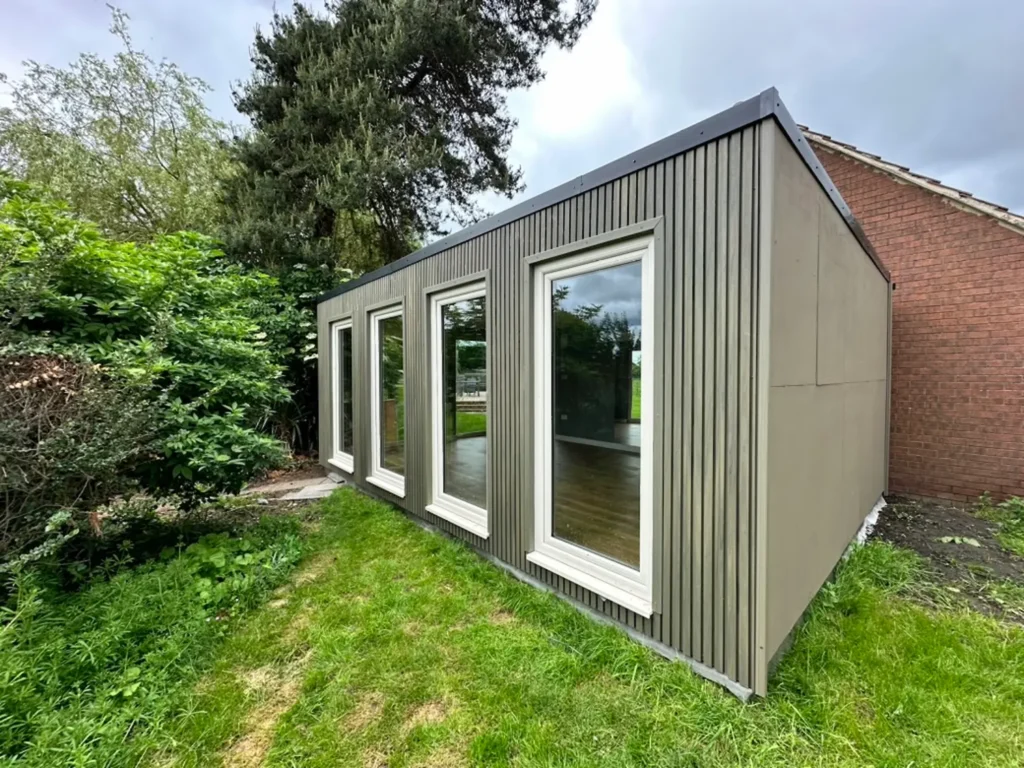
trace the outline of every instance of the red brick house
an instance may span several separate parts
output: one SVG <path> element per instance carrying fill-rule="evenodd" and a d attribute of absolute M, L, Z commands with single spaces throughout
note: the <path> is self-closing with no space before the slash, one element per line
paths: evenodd
<path fill-rule="evenodd" d="M 1013 495 L 1024 496 L 1024 217 L 822 134 L 804 129 L 805 135 L 888 269 L 893 281 L 891 428 L 889 489 L 894 493 L 970 501 L 987 491 L 997 498 Z"/>

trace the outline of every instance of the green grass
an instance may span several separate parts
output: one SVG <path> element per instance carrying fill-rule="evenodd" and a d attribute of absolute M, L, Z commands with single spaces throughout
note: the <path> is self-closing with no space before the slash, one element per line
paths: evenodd
<path fill-rule="evenodd" d="M 984 496 L 976 514 L 983 518 L 999 525 L 995 536 L 1003 547 L 1019 556 L 1024 558 L 1024 499 L 1013 497 L 998 504 L 993 504 Z"/>
<path fill-rule="evenodd" d="M 632 378 L 631 418 L 638 420 L 641 418 L 641 380 L 638 378 Z"/>
<path fill-rule="evenodd" d="M 169 551 L 163 560 L 116 572 L 110 579 L 95 574 L 93 583 L 78 593 L 64 594 L 48 590 L 40 578 L 21 575 L 9 604 L 0 609 L 0 766 L 136 766 L 155 749 L 160 728 L 175 721 L 200 674 L 211 665 L 223 641 L 249 609 L 262 604 L 269 589 L 284 581 L 301 555 L 298 519 L 268 519 L 239 538 L 220 533 L 206 536 L 182 552 Z"/>
<path fill-rule="evenodd" d="M 816 602 L 766 700 L 745 706 L 679 664 L 667 663 L 613 629 L 596 624 L 553 597 L 520 584 L 455 543 L 423 531 L 386 506 L 345 490 L 325 503 L 328 563 L 316 569 L 320 576 L 289 593 L 286 605 L 266 608 L 228 641 L 214 668 L 172 727 L 163 726 L 167 753 L 183 766 L 210 765 L 254 752 L 269 766 L 414 765 L 572 766 L 895 765 L 1013 765 L 1024 748 L 1024 633 L 961 608 L 929 611 L 906 596 L 921 579 L 915 556 L 880 543 L 858 550 Z M 267 685 L 238 684 L 269 679 Z"/>
<path fill-rule="evenodd" d="M 487 427 L 487 413 L 464 412 L 458 411 L 456 414 L 456 434 L 461 435 L 485 432 Z"/>
<path fill-rule="evenodd" d="M 816 601 L 765 700 L 745 705 L 677 663 L 666 662 L 611 628 L 596 624 L 556 598 L 519 583 L 454 542 L 421 530 L 392 508 L 345 489 L 324 502 L 321 528 L 306 546 L 311 554 L 290 585 L 215 641 L 200 639 L 192 647 L 182 640 L 203 627 L 164 628 L 182 654 L 183 678 L 147 690 L 145 703 L 132 710 L 132 730 L 107 733 L 83 720 L 62 741 L 79 745 L 74 759 L 54 759 L 48 764 L 195 766 L 512 766 L 1015 765 L 1024 751 L 1024 632 L 951 604 L 937 611 L 922 607 L 912 596 L 926 590 L 916 556 L 880 543 L 858 549 Z M 36 738 L 51 745 L 51 715 L 40 710 Z M 116 712 L 126 705 L 117 697 L 106 697 L 106 711 Z M 33 748 L 33 764 L 46 765 L 47 753 Z"/>

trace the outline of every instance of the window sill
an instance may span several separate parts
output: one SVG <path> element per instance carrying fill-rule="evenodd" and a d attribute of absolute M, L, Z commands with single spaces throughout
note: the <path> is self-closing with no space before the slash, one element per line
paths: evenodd
<path fill-rule="evenodd" d="M 639 596 L 611 584 L 547 554 L 535 550 L 527 554 L 527 560 L 590 591 L 643 617 L 650 618 L 653 613 L 653 604 L 650 596 Z"/>
<path fill-rule="evenodd" d="M 378 487 L 399 498 L 405 498 L 405 493 L 404 482 L 400 483 L 386 478 L 371 475 L 366 477 L 366 481 Z"/>
<path fill-rule="evenodd" d="M 436 516 L 456 525 L 480 538 L 487 539 L 489 535 L 485 512 L 483 523 L 463 513 L 436 502 L 426 506 L 426 511 Z"/>
<path fill-rule="evenodd" d="M 354 457 L 342 455 L 327 459 L 329 464 L 338 469 L 349 474 L 354 474 Z"/>

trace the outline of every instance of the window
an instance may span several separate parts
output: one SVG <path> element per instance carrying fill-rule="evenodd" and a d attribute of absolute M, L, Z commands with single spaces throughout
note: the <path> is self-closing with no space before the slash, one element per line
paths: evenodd
<path fill-rule="evenodd" d="M 352 342 L 352 323 L 350 319 L 335 323 L 332 327 L 331 338 L 332 347 L 331 352 L 333 433 L 332 445 L 333 455 L 329 461 L 342 470 L 349 473 L 354 472 L 353 437 Z"/>
<path fill-rule="evenodd" d="M 405 451 L 405 400 L 403 319 L 401 306 L 375 312 L 370 315 L 370 328 L 372 361 L 371 370 L 371 411 L 372 464 L 368 481 L 397 496 L 404 497 Z"/>
<path fill-rule="evenodd" d="M 487 500 L 488 389 L 488 356 L 485 283 L 478 282 L 433 295 L 430 300 L 431 348 L 432 494 L 427 510 L 482 537 L 488 537 Z"/>
<path fill-rule="evenodd" d="M 623 242 L 534 266 L 535 492 L 534 548 L 527 559 L 646 617 L 652 614 L 653 544 L 653 428 L 651 422 L 653 392 L 649 368 L 641 359 L 642 349 L 654 350 L 653 238 Z"/>

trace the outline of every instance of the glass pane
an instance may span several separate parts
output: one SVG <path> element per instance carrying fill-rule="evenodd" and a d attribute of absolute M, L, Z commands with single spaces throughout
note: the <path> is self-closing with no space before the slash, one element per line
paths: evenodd
<path fill-rule="evenodd" d="M 403 321 L 401 316 L 378 320 L 378 331 L 380 362 L 380 444 L 381 467 L 404 476 L 405 462 L 405 417 L 404 396 Z"/>
<path fill-rule="evenodd" d="M 342 452 L 351 455 L 353 451 L 353 420 L 352 405 L 353 401 L 352 384 L 352 333 L 351 328 L 343 328 L 338 333 L 338 343 L 339 349 L 336 350 L 338 391 L 339 402 L 337 411 L 339 443 L 338 449 Z"/>
<path fill-rule="evenodd" d="M 487 362 L 485 299 L 481 297 L 441 306 L 444 410 L 444 457 L 443 478 L 444 492 L 481 508 L 486 508 Z"/>
<path fill-rule="evenodd" d="M 632 566 L 640 567 L 640 357 L 642 269 L 638 261 L 552 282 L 553 426 L 553 535 Z"/>

